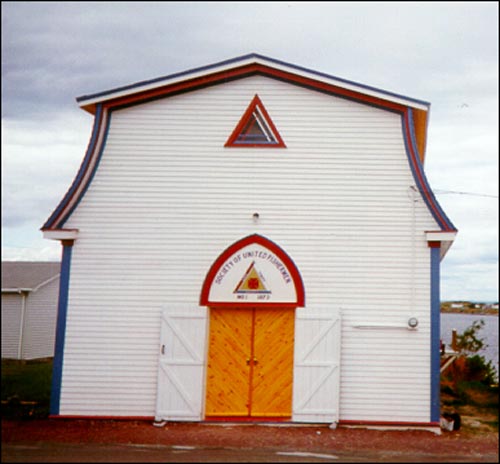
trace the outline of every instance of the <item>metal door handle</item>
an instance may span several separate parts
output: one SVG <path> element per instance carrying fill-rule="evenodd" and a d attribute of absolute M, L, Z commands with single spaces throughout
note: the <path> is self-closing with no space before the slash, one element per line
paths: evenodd
<path fill-rule="evenodd" d="M 164 355 L 165 353 L 165 345 L 162 345 L 161 348 L 161 354 Z"/>

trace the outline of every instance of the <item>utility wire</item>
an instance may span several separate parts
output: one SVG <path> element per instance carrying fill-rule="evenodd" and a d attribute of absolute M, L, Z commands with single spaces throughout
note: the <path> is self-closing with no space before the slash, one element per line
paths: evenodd
<path fill-rule="evenodd" d="M 500 198 L 496 195 L 485 194 L 479 193 L 467 192 L 453 191 L 437 189 L 433 189 L 434 193 L 439 194 L 456 194 L 465 195 L 476 196 L 494 198 Z"/>

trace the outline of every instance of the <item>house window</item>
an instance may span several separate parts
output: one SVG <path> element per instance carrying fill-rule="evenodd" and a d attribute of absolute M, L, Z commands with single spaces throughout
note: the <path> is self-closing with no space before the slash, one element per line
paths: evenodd
<path fill-rule="evenodd" d="M 256 94 L 255 96 L 243 115 L 238 124 L 227 141 L 224 147 L 269 147 L 282 148 L 286 147 L 270 116 L 259 97 Z"/>

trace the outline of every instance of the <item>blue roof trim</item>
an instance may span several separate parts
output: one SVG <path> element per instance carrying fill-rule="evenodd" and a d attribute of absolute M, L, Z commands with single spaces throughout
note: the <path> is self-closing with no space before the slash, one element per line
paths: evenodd
<path fill-rule="evenodd" d="M 101 104 L 98 104 L 97 106 L 91 138 L 84 158 L 77 174 L 71 186 L 55 210 L 42 227 L 42 229 L 61 228 L 68 216 L 68 215 L 61 221 L 57 224 L 54 224 L 56 220 L 72 198 L 82 179 L 92 158 L 92 155 L 95 149 L 99 132 L 101 122 L 101 118 L 103 109 Z"/>
<path fill-rule="evenodd" d="M 430 106 L 430 103 L 425 101 L 413 98 L 400 94 L 395 93 L 357 82 L 349 80 L 314 70 L 275 59 L 256 54 L 253 54 L 253 56 L 281 65 L 293 68 L 297 70 L 310 73 L 318 76 L 336 80 L 344 83 L 353 85 L 369 90 L 371 90 L 382 93 L 386 95 L 401 98 L 421 104 L 425 105 Z"/>
<path fill-rule="evenodd" d="M 62 228 L 64 224 L 69 218 L 80 202 L 85 195 L 88 189 L 91 184 L 97 170 L 99 166 L 106 143 L 109 131 L 110 124 L 111 118 L 111 111 L 109 111 L 106 116 L 104 127 L 105 127 L 102 142 L 99 148 L 99 151 L 96 156 L 97 156 L 96 161 L 82 191 L 80 193 L 77 199 L 72 206 L 61 219 L 58 227 Z"/>
<path fill-rule="evenodd" d="M 414 130 L 413 115 L 411 108 L 408 108 L 406 114 L 410 135 L 409 141 L 404 129 L 405 125 L 405 115 L 402 116 L 403 132 L 403 136 L 408 159 L 414 179 L 421 194 L 428 208 L 442 230 L 453 231 L 457 230 L 442 209 L 434 195 L 425 175 L 425 173 L 419 157 Z M 415 154 L 414 161 L 411 155 L 411 150 Z M 423 179 L 420 182 L 419 178 Z"/>
<path fill-rule="evenodd" d="M 336 80 L 343 83 L 357 86 L 364 89 L 378 92 L 391 97 L 401 98 L 419 104 L 430 106 L 429 102 L 409 97 L 370 86 L 324 73 L 316 71 L 300 66 L 292 64 L 279 60 L 254 53 L 249 54 L 226 60 L 212 64 L 172 74 L 149 80 L 142 81 L 132 84 L 92 94 L 77 97 L 76 101 L 80 103 L 88 100 L 106 96 L 117 92 L 129 90 L 143 86 L 153 84 L 164 80 L 177 78 L 223 66 L 233 64 L 253 58 L 265 60 L 275 64 L 288 67 L 300 71 L 309 73 L 321 77 Z"/>
<path fill-rule="evenodd" d="M 234 63 L 253 57 L 259 56 L 254 54 L 250 54 L 239 57 L 222 61 L 212 64 L 203 66 L 172 74 L 148 80 L 140 81 L 136 83 L 111 89 L 93 94 L 81 96 L 76 98 L 76 102 L 80 102 L 86 100 L 108 95 L 116 92 L 134 89 L 134 88 L 156 83 L 161 81 L 185 76 L 199 72 Z"/>

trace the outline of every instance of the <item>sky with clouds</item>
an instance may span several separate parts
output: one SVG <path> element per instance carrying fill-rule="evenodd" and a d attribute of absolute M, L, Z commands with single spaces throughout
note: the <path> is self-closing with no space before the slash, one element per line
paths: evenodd
<path fill-rule="evenodd" d="M 92 116 L 79 108 L 74 98 L 252 53 L 259 54 L 431 103 L 425 170 L 429 182 L 445 212 L 460 232 L 442 264 L 441 299 L 446 300 L 498 301 L 498 111 L 498 2 L 85 2 L 6 2 L 2 2 L 2 260 L 60 260 L 60 243 L 43 239 L 40 229 L 71 184 L 85 153 L 92 127 Z"/>

